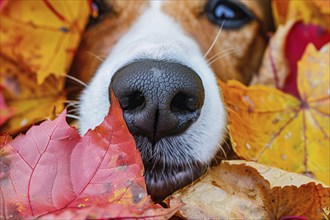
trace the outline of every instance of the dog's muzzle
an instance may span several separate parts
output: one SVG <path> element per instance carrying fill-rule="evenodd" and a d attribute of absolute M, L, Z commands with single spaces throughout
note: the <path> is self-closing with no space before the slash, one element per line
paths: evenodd
<path fill-rule="evenodd" d="M 188 67 L 178 63 L 164 61 L 148 60 L 142 60 L 127 65 L 117 71 L 113 77 L 110 85 L 118 99 L 124 113 L 124 117 L 129 129 L 132 134 L 146 137 L 150 142 L 154 144 L 164 137 L 179 135 L 186 130 L 198 119 L 204 102 L 204 88 L 201 80 L 197 73 Z"/>

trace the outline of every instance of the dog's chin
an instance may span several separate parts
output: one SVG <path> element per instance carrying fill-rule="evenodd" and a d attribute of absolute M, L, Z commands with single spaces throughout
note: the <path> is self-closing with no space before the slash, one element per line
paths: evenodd
<path fill-rule="evenodd" d="M 139 136 L 134 136 L 138 147 L 141 153 L 145 171 L 144 174 L 148 192 L 155 202 L 160 202 L 175 191 L 191 183 L 202 175 L 206 170 L 209 164 L 204 164 L 194 161 L 192 156 L 188 152 L 184 150 L 187 146 L 179 145 L 180 141 L 172 141 L 176 138 L 163 139 L 154 144 L 150 143 L 147 138 Z"/>
<path fill-rule="evenodd" d="M 152 197 L 154 201 L 159 203 L 165 199 L 166 197 L 170 195 L 177 190 L 191 183 L 196 179 L 202 175 L 205 170 L 205 166 L 199 165 L 186 164 L 186 166 L 181 169 L 168 167 L 164 169 L 157 169 L 153 170 L 145 169 L 145 176 L 147 187 L 148 194 Z"/>

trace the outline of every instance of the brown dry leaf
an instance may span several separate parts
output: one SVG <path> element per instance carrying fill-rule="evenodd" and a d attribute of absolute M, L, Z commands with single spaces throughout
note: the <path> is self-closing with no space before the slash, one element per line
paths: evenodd
<path fill-rule="evenodd" d="M 327 30 L 330 30 L 330 4 L 328 0 L 300 0 L 302 1 L 294 0 L 272 0 L 272 8 L 274 16 L 275 23 L 278 25 L 283 24 L 292 19 L 296 19 L 303 20 L 307 24 L 316 24 L 321 26 Z"/>
<path fill-rule="evenodd" d="M 252 162 L 240 161 L 224 161 L 217 167 L 211 168 L 206 175 L 191 185 L 175 193 L 167 202 L 171 206 L 175 206 L 181 202 L 186 203 L 180 210 L 179 215 L 189 219 L 278 219 L 289 216 L 304 217 L 310 219 L 321 219 L 325 212 L 330 206 L 330 188 L 316 182 L 312 179 L 293 173 L 289 173 L 281 170 Z"/>
<path fill-rule="evenodd" d="M 47 0 L 33 1 L 22 1 L 9 1 L 2 9 L 0 15 L 1 22 L 0 37 L 1 54 L 14 61 L 21 66 L 28 67 L 29 71 L 37 74 L 37 81 L 39 85 L 51 74 L 58 76 L 67 73 L 75 52 L 80 40 L 81 34 L 89 17 L 90 11 L 89 0 L 73 1 L 51 1 Z"/>
<path fill-rule="evenodd" d="M 330 138 L 330 72 L 329 68 L 330 56 L 329 50 L 330 44 L 328 44 L 319 51 L 310 43 L 298 65 L 298 87 L 300 99 L 284 93 L 278 90 L 261 86 L 257 86 L 247 87 L 235 81 L 231 81 L 226 84 L 221 83 L 224 93 L 224 98 L 229 110 L 229 128 L 234 149 L 239 156 L 245 159 L 259 162 L 270 166 L 274 166 L 289 171 L 310 175 L 315 177 L 326 184 L 330 184 L 330 160 L 329 162 L 330 148 L 329 144 Z"/>
<path fill-rule="evenodd" d="M 54 76 L 50 76 L 44 80 L 44 82 L 40 85 L 37 84 L 37 80 L 35 74 L 28 71 L 28 70 L 21 68 L 14 63 L 2 56 L 0 56 L 0 87 L 4 88 L 4 95 L 6 102 L 10 107 L 15 109 L 14 115 L 1 127 L 0 132 L 5 133 L 15 134 L 30 126 L 35 123 L 39 122 L 46 119 L 52 119 L 64 109 L 65 93 L 62 88 L 64 87 L 64 78 L 55 78 Z"/>

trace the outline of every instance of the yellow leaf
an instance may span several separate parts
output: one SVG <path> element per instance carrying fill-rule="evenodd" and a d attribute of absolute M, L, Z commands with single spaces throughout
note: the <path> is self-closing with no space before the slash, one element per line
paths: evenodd
<path fill-rule="evenodd" d="M 247 87 L 235 81 L 231 81 L 227 84 L 221 83 L 224 93 L 225 102 L 229 110 L 229 128 L 234 149 L 238 155 L 248 160 L 258 161 L 258 162 L 286 170 L 313 176 L 327 184 L 330 184 L 330 163 L 329 161 L 330 149 L 329 143 L 330 139 L 330 87 L 329 83 L 330 77 L 329 65 L 330 67 L 329 47 L 330 43 L 326 45 L 318 52 L 313 45 L 309 44 L 306 49 L 304 54 L 298 65 L 298 88 L 301 98 L 301 100 L 275 89 L 259 86 Z"/>
<path fill-rule="evenodd" d="M 87 0 L 75 1 L 40 1 L 32 1 L 17 0 L 10 1 L 5 5 L 0 14 L 1 25 L 0 32 L 0 40 L 1 54 L 23 66 L 28 67 L 30 72 L 36 73 L 38 84 L 40 84 L 51 74 L 58 76 L 67 73 L 79 42 L 81 34 L 84 28 L 90 13 L 89 5 Z"/>
<path fill-rule="evenodd" d="M 330 207 L 330 188 L 319 183 L 310 178 L 252 162 L 240 161 L 224 161 L 218 166 L 210 169 L 205 176 L 196 181 L 191 185 L 177 192 L 168 199 L 167 203 L 171 206 L 175 206 L 182 201 L 186 205 L 180 208 L 180 215 L 189 219 L 279 219 L 290 216 L 303 217 L 310 219 L 322 219 L 323 213 Z"/>
<path fill-rule="evenodd" d="M 294 20 L 300 19 L 304 21 L 304 23 L 309 24 L 316 24 L 322 26 L 325 30 L 330 30 L 330 15 L 329 13 L 330 9 L 330 5 L 329 0 L 303 0 L 299 1 L 295 0 L 272 0 L 272 8 L 276 25 L 284 24 L 288 21 L 293 19 Z"/>
<path fill-rule="evenodd" d="M 11 107 L 15 109 L 14 113 L 7 123 L 1 127 L 0 131 L 6 133 L 15 134 L 23 129 L 28 127 L 35 123 L 39 122 L 46 119 L 52 119 L 63 110 L 65 99 L 65 92 L 63 91 L 64 83 L 64 77 L 58 78 L 58 79 L 53 76 L 47 77 L 41 85 L 38 85 L 35 74 L 21 68 L 14 63 L 0 55 L 0 87 L 4 88 L 4 94 L 7 104 Z"/>

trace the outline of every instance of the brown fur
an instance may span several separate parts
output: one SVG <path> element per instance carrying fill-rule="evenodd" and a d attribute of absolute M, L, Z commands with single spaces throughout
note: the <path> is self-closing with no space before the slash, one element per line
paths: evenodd
<path fill-rule="evenodd" d="M 270 24 L 265 22 L 264 26 L 257 21 L 270 21 L 270 14 L 268 8 L 267 0 L 260 1 L 252 0 L 242 0 L 241 2 L 247 6 L 256 16 L 258 20 L 251 22 L 238 30 L 223 30 L 219 38 L 211 51 L 206 58 L 209 59 L 217 53 L 235 47 L 239 48 L 238 52 L 231 53 L 227 53 L 211 65 L 217 77 L 223 80 L 236 79 L 245 83 L 248 83 L 251 79 L 253 73 L 256 73 L 259 66 L 263 51 L 266 45 L 263 30 L 270 28 Z M 169 1 L 163 6 L 165 11 L 172 17 L 178 21 L 188 34 L 194 38 L 199 44 L 204 54 L 209 49 L 219 30 L 219 26 L 212 24 L 203 13 L 206 0 L 201 1 Z"/>
<path fill-rule="evenodd" d="M 107 13 L 103 15 L 105 17 L 100 22 L 88 28 L 87 29 L 82 37 L 81 43 L 76 55 L 71 72 L 71 74 L 85 82 L 88 82 L 95 73 L 98 67 L 102 62 L 122 35 L 126 33 L 127 30 L 148 5 L 148 0 L 142 0 L 126 1 L 120 0 L 105 0 L 110 9 Z"/>
<path fill-rule="evenodd" d="M 265 34 L 265 30 L 271 29 L 269 4 L 269 0 L 239 0 L 244 4 L 256 15 L 257 19 L 249 23 L 239 30 L 223 30 L 219 38 L 211 51 L 206 58 L 208 60 L 217 53 L 236 47 L 239 49 L 235 52 L 223 53 L 219 59 L 211 65 L 218 78 L 223 80 L 236 79 L 247 84 L 251 79 L 253 74 L 256 73 L 259 66 L 263 51 L 266 45 Z M 111 9 L 99 23 L 87 29 L 84 35 L 73 66 L 72 74 L 86 82 L 91 78 L 100 64 L 101 60 L 105 58 L 113 46 L 134 22 L 137 18 L 148 6 L 148 1 L 142 0 L 127 1 L 117 0 L 106 0 Z M 162 9 L 181 24 L 185 31 L 197 41 L 204 53 L 209 49 L 219 30 L 219 26 L 212 24 L 203 13 L 204 7 L 206 0 L 175 1 L 171 0 L 165 2 Z"/>

